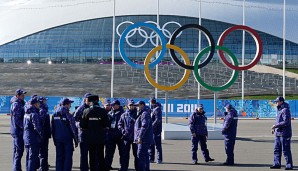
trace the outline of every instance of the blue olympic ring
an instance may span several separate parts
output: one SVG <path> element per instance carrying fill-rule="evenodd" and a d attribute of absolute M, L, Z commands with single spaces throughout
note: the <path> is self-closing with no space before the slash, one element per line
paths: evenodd
<path fill-rule="evenodd" d="M 119 45 L 119 50 L 122 57 L 125 62 L 131 66 L 138 69 L 144 69 L 144 65 L 137 64 L 130 60 L 126 54 L 125 55 L 124 46 L 124 41 L 128 33 L 132 30 L 139 27 L 146 27 L 151 29 L 156 32 L 159 36 L 161 41 L 161 45 L 162 47 L 161 51 L 159 55 L 153 62 L 149 64 L 149 68 L 152 68 L 156 66 L 163 58 L 166 51 L 166 45 L 167 43 L 165 37 L 164 37 L 162 32 L 155 26 L 153 24 L 142 22 L 138 22 L 140 23 L 136 23 L 130 26 L 126 29 L 125 29 L 120 38 Z"/>

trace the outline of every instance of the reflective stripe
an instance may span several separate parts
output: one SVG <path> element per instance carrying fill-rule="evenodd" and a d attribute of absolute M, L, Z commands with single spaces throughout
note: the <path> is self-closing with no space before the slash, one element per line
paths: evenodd
<path fill-rule="evenodd" d="M 89 120 L 100 120 L 100 118 L 89 118 Z"/>
<path fill-rule="evenodd" d="M 238 119 L 238 117 L 234 117 L 233 119 Z"/>
<path fill-rule="evenodd" d="M 60 120 L 60 117 L 54 117 L 54 120 Z"/>
<path fill-rule="evenodd" d="M 24 118 L 26 118 L 30 119 L 31 114 L 25 114 Z"/>

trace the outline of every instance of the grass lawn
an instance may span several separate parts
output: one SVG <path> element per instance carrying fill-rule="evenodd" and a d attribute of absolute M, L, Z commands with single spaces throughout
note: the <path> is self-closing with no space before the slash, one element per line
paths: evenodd
<path fill-rule="evenodd" d="M 298 74 L 298 69 L 286 69 L 286 71 L 287 71 Z"/>

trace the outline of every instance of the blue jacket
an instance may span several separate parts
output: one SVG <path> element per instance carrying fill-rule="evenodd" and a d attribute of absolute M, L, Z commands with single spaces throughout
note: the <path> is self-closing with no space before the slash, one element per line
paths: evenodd
<path fill-rule="evenodd" d="M 206 124 L 207 120 L 207 119 L 204 114 L 205 114 L 205 111 L 204 111 L 201 113 L 196 109 L 192 114 L 189 119 L 189 124 L 190 130 L 192 134 L 195 133 L 197 134 L 195 135 L 208 136 L 208 132 Z"/>
<path fill-rule="evenodd" d="M 23 134 L 23 123 L 25 111 L 24 108 L 25 102 L 23 100 L 19 99 L 15 96 L 11 98 L 11 106 L 10 110 L 11 120 L 11 134 L 13 137 L 16 136 L 22 136 Z"/>
<path fill-rule="evenodd" d="M 31 106 L 30 109 L 26 110 L 26 113 L 24 117 L 24 134 L 23 136 L 24 140 L 24 144 L 27 145 L 37 144 L 40 143 L 43 136 L 43 131 L 42 120 L 39 113 L 39 109 L 33 106 Z"/>
<path fill-rule="evenodd" d="M 143 111 L 138 112 L 137 121 L 136 119 L 134 130 L 134 141 L 137 142 L 138 142 L 138 139 L 145 143 L 152 144 L 153 142 L 153 135 L 152 124 L 152 120 L 150 116 L 150 108 L 147 106 L 146 106 L 141 110 Z"/>
<path fill-rule="evenodd" d="M 44 133 L 43 138 L 47 138 L 47 139 L 51 138 L 51 133 L 50 118 L 48 111 L 48 105 L 46 104 L 42 104 L 41 102 L 40 109 L 40 115 L 42 126 L 44 131 L 43 131 Z"/>
<path fill-rule="evenodd" d="M 275 135 L 277 136 L 288 137 L 292 137 L 291 117 L 291 114 L 289 108 L 289 104 L 284 102 L 281 106 L 277 106 L 277 115 L 275 123 Z"/>
<path fill-rule="evenodd" d="M 162 108 L 161 104 L 157 102 L 156 104 L 152 105 L 151 106 L 151 115 L 152 121 L 153 123 L 152 122 L 153 132 L 155 134 L 160 134 L 162 131 Z"/>
<path fill-rule="evenodd" d="M 108 131 L 108 135 L 113 136 L 117 136 L 122 137 L 122 134 L 118 128 L 118 124 L 121 116 L 124 112 L 123 108 L 121 106 L 119 109 L 115 110 L 112 109 L 108 114 L 109 121 L 109 125 L 110 129 Z"/>
<path fill-rule="evenodd" d="M 122 114 L 118 123 L 118 127 L 122 134 L 124 140 L 131 141 L 135 140 L 134 139 L 134 128 L 135 122 L 137 118 L 137 110 L 135 109 L 133 110 L 128 110 L 124 113 Z"/>
<path fill-rule="evenodd" d="M 234 138 L 236 138 L 237 131 L 238 117 L 237 111 L 233 108 L 228 112 L 225 112 L 225 116 L 223 124 L 222 133 L 225 137 Z"/>
<path fill-rule="evenodd" d="M 87 132 L 81 129 L 80 124 L 81 118 L 82 120 L 83 113 L 85 109 L 89 108 L 89 105 L 88 105 L 84 103 L 82 103 L 77 109 L 74 114 L 75 122 L 76 120 L 76 126 L 78 129 L 78 138 L 79 142 L 83 142 L 86 141 Z"/>
<path fill-rule="evenodd" d="M 60 106 L 54 115 L 53 113 L 52 120 L 52 134 L 54 142 L 63 142 L 72 141 L 72 138 L 77 144 L 77 129 L 76 129 L 74 117 L 69 113 L 69 109 L 67 107 L 61 106 L 61 108 Z"/>

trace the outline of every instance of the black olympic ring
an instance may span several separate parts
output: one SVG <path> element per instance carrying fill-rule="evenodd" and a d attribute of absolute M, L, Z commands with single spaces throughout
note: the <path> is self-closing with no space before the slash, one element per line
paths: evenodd
<path fill-rule="evenodd" d="M 177 35 L 178 35 L 184 30 L 190 28 L 194 28 L 197 30 L 202 31 L 207 38 L 209 43 L 211 47 L 210 52 L 206 59 L 201 63 L 198 66 L 199 69 L 205 66 L 210 62 L 214 55 L 215 51 L 215 43 L 213 37 L 209 31 L 204 27 L 200 25 L 196 24 L 186 24 L 179 28 L 175 31 L 170 39 L 169 44 L 174 45 Z M 170 49 L 170 55 L 175 62 L 177 64 L 185 69 L 194 70 L 194 66 L 187 65 L 181 62 L 176 55 L 174 49 Z"/>

